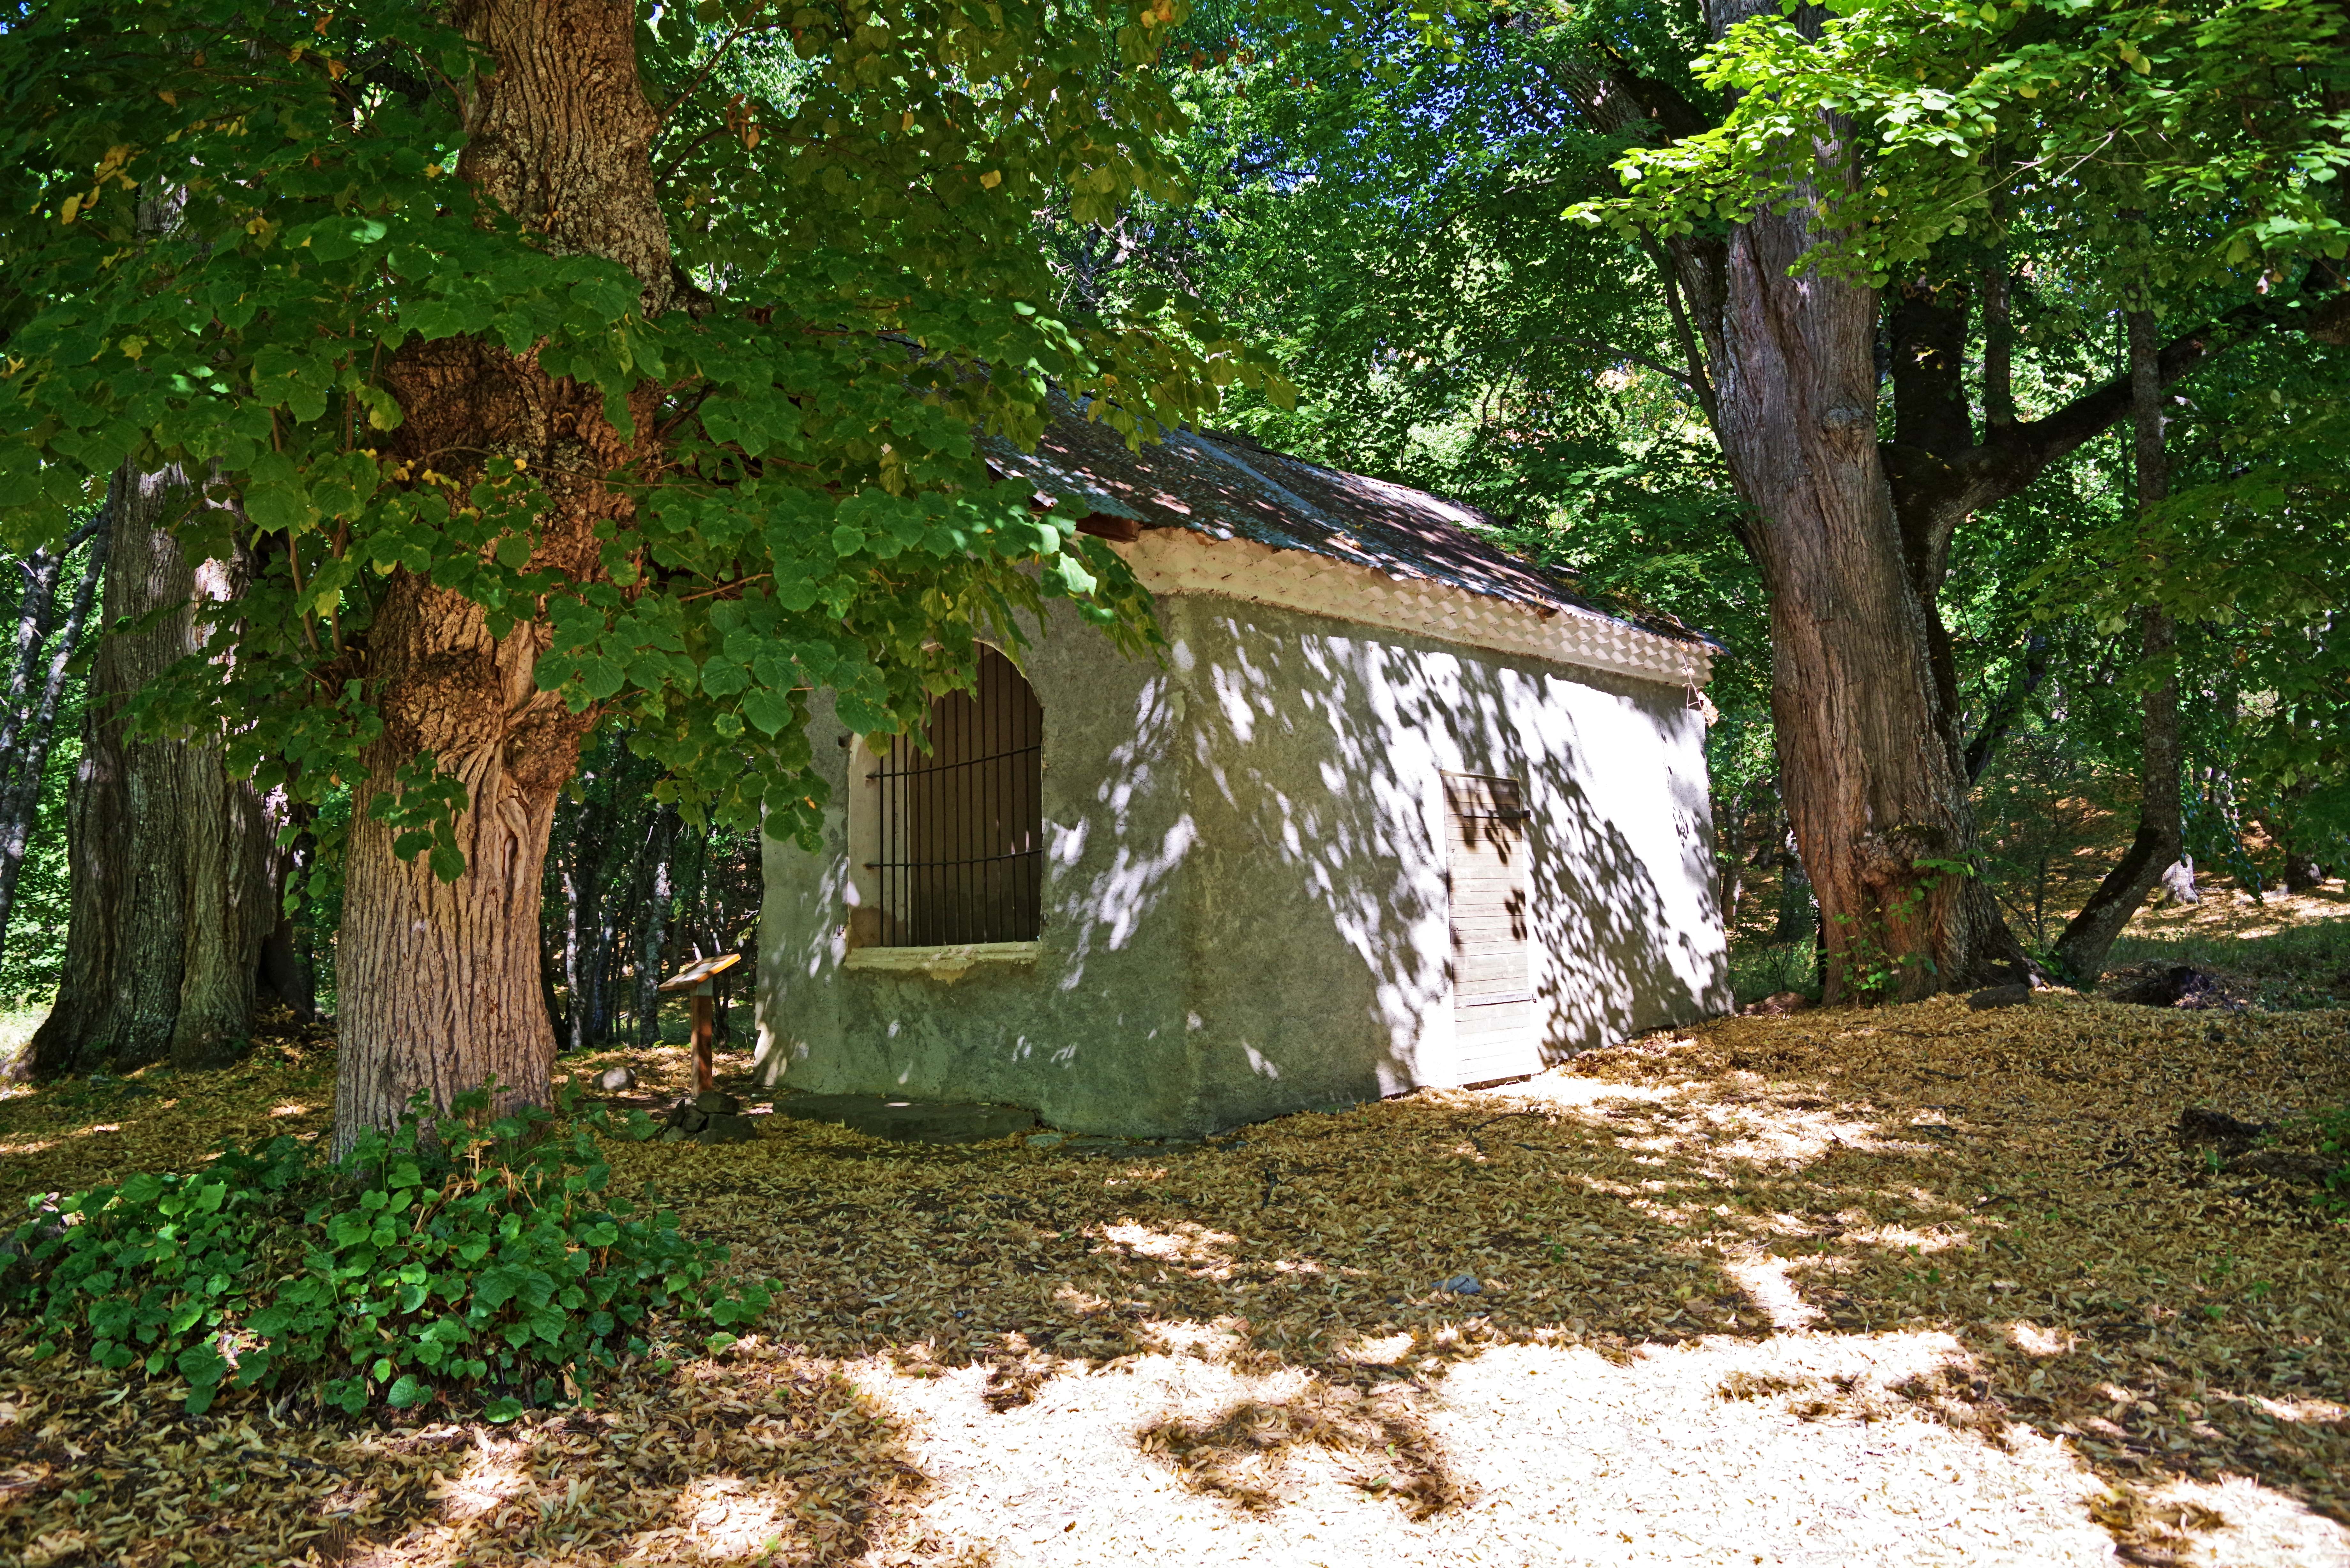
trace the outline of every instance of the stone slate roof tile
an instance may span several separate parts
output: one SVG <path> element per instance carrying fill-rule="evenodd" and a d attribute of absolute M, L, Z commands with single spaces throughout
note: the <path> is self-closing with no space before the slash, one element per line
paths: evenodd
<path fill-rule="evenodd" d="M 1121 519 L 1139 528 L 1186 528 L 1214 539 L 1243 538 L 1274 548 L 1300 551 L 1380 571 L 1395 578 L 1425 578 L 1477 595 L 1525 605 L 1601 616 L 1668 638 L 1721 649 L 1716 640 L 1659 613 L 1632 613 L 1596 602 L 1560 577 L 1504 551 L 1482 535 L 1495 521 L 1479 509 L 1409 487 L 1326 467 L 1267 449 L 1237 433 L 1166 430 L 1161 441 L 1130 452 L 1121 433 L 1066 405 L 1030 454 L 996 437 L 983 442 L 992 465 L 1009 477 L 1026 479 L 1050 504 L 1085 508 L 1083 515 Z"/>

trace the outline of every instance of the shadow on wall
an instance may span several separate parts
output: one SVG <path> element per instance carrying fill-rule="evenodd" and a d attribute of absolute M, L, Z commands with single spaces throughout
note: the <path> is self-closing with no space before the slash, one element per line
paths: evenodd
<path fill-rule="evenodd" d="M 1071 826 L 1046 821 L 1046 922 L 1069 933 L 1069 966 L 1058 983 L 1066 992 L 1083 986 L 1087 958 L 1128 948 L 1143 937 L 1146 921 L 1158 915 L 1199 835 L 1183 800 L 1181 735 L 1189 703 L 1180 682 L 1172 673 L 1159 673 L 1141 681 L 1126 731 L 1107 745 L 1087 813 Z M 1048 731 L 1048 747 L 1066 747 L 1066 732 Z M 1047 711 L 1047 726 L 1066 725 L 1066 711 Z M 1060 635 L 1084 637 L 1091 628 L 1064 627 Z"/>
<path fill-rule="evenodd" d="M 1534 986 L 1545 1059 L 1727 1007 L 1725 950 L 1714 893 L 1701 742 L 1678 692 L 1596 674 L 1577 676 L 1253 606 L 1245 617 L 1170 601 L 1170 674 L 1145 682 L 1129 740 L 1111 749 L 1096 797 L 1103 820 L 1064 830 L 1054 855 L 1060 888 L 1053 919 L 1073 936 L 1066 989 L 1084 986 L 1087 957 L 1131 942 L 1143 912 L 1176 888 L 1186 900 L 1196 1095 L 1211 1119 L 1230 1122 L 1287 1108 L 1376 1097 L 1446 1077 L 1451 1033 L 1451 951 L 1441 773 L 1497 774 L 1523 780 L 1533 814 Z M 1173 784 L 1186 808 L 1153 833 L 1134 832 L 1130 804 Z M 1107 832 L 1116 851 L 1089 876 L 1079 869 L 1087 833 Z"/>

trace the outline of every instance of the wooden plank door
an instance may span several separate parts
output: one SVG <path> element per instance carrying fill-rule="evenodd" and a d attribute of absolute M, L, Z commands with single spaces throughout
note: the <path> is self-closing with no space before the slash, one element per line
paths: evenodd
<path fill-rule="evenodd" d="M 1447 799 L 1451 957 L 1460 1081 L 1471 1084 L 1530 1074 L 1541 1070 L 1531 976 L 1527 818 L 1521 783 L 1506 777 L 1447 774 L 1443 779 Z"/>

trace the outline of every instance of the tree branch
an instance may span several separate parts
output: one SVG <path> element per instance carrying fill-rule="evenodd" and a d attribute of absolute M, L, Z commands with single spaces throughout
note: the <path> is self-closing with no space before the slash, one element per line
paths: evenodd
<path fill-rule="evenodd" d="M 1993 428 L 1986 440 L 1950 463 L 1947 502 L 1957 513 L 1975 513 L 1992 507 L 2022 492 L 2052 464 L 2112 427 L 2131 411 L 2130 379 L 2125 374 L 2111 379 L 2042 419 Z M 2167 388 L 2209 361 L 2252 329 L 2269 326 L 2294 327 L 2302 324 L 2281 318 L 2276 306 L 2268 300 L 2251 300 L 2174 339 L 2161 348 L 2157 373 L 2159 385 Z"/>
<path fill-rule="evenodd" d="M 1700 393 L 1699 384 L 1687 374 L 1651 358 L 1622 348 L 1604 341 L 1561 334 L 1548 334 L 1517 340 L 1521 344 L 1556 342 L 1600 353 L 1650 370 L 1679 384 L 1693 393 Z"/>
<path fill-rule="evenodd" d="M 660 110 L 653 141 L 647 149 L 648 161 L 658 147 L 661 132 L 666 130 L 671 119 L 713 72 L 733 44 L 752 30 L 771 31 L 780 29 L 785 24 L 772 23 L 756 26 L 749 22 L 738 26 L 713 48 L 709 58 L 681 90 L 678 93 Z"/>
<path fill-rule="evenodd" d="M 2044 681 L 2051 665 L 2050 641 L 2044 633 L 2034 631 L 2028 640 L 2023 668 L 1994 701 L 1975 738 L 1964 749 L 1964 765 L 1969 784 L 1979 783 L 2001 743 L 2021 718 L 2032 696 Z"/>
<path fill-rule="evenodd" d="M 1715 392 L 1706 370 L 1704 358 L 1684 306 L 1677 274 L 1663 249 L 1645 229 L 1641 234 L 1642 244 L 1662 279 L 1668 309 L 1677 341 L 1689 369 L 1685 382 L 1692 390 L 1707 417 L 1710 425 L 1719 430 L 1719 408 Z"/>

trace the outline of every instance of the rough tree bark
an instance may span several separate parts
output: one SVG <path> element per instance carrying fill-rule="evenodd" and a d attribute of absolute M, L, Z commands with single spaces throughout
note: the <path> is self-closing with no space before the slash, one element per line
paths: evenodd
<path fill-rule="evenodd" d="M 1819 238 L 1806 199 L 1818 182 L 1847 177 L 1839 129 L 1823 123 L 1809 152 L 1789 168 L 1786 204 L 1730 227 L 1726 240 L 1698 234 L 1652 242 L 1693 396 L 1709 415 L 1741 495 L 1753 514 L 1737 526 L 1772 597 L 1774 719 L 1783 796 L 1821 913 L 1824 1000 L 1905 999 L 1984 978 L 2010 978 L 2024 960 L 1985 887 L 1946 867 L 1970 859 L 1975 844 L 1950 680 L 1938 678 L 1934 574 L 1918 571 L 1877 441 L 1877 291 L 1821 275 L 1806 259 Z M 1596 130 L 1617 131 L 1645 119 L 1667 138 L 1697 134 L 1708 122 L 1669 86 L 1631 73 L 1619 60 L 1591 60 L 1556 72 Z M 1767 0 L 1711 0 L 1707 17 L 1714 36 L 1766 9 Z M 1799 10 L 1796 25 L 1816 28 L 1823 12 Z"/>
<path fill-rule="evenodd" d="M 1786 805 L 1825 923 L 1828 995 L 1922 996 L 2006 956 L 2003 926 L 1980 886 L 1920 861 L 1963 862 L 1974 848 L 1965 784 L 1945 739 L 1953 722 L 1939 705 L 1928 610 L 1912 590 L 1889 484 L 1877 458 L 1874 291 L 1814 275 L 1793 275 L 1814 239 L 1801 211 L 1757 218 L 1733 231 L 1727 257 L 1722 360 L 1714 379 L 1723 448 L 1745 496 L 1761 515 L 1754 552 L 1772 596 L 1774 721 Z"/>
<path fill-rule="evenodd" d="M 166 1059 L 183 1068 L 219 1065 L 249 1033 L 260 944 L 277 918 L 265 867 L 274 829 L 256 791 L 227 775 L 221 746 L 203 738 L 130 738 L 122 709 L 130 695 L 200 646 L 202 605 L 235 592 L 238 562 L 188 564 L 168 527 L 185 498 L 186 482 L 176 469 L 146 475 L 125 470 L 109 486 L 110 543 L 102 591 L 107 622 L 152 615 L 152 622 L 106 636 L 92 664 L 84 722 L 84 754 L 73 787 L 68 832 L 71 921 L 57 1002 L 32 1043 L 32 1070 L 38 1075 L 130 1068 Z"/>
<path fill-rule="evenodd" d="M 2003 260 L 1982 285 L 1989 327 L 1979 436 L 1965 388 L 1968 291 L 1953 279 L 1912 278 L 1888 304 L 1894 431 L 1880 441 L 1874 342 L 1879 301 L 1875 292 L 1822 276 L 1805 258 L 1815 234 L 1802 201 L 1812 182 L 1847 177 L 1837 128 L 1821 125 L 1809 161 L 1791 163 L 1784 195 L 1794 203 L 1727 230 L 1649 240 L 1693 400 L 1708 413 L 1751 516 L 1734 525 L 1773 594 L 1774 710 L 1785 798 L 1825 915 L 1826 996 L 1848 1000 L 1866 977 L 1874 994 L 1898 999 L 2030 971 L 2031 966 L 1981 881 L 1927 863 L 1968 861 L 1976 844 L 1953 659 L 1937 604 L 1956 529 L 1967 519 L 2019 493 L 2050 466 L 2127 415 L 2132 395 L 2127 376 L 2099 385 L 2035 421 L 2018 421 L 2011 389 L 2010 273 Z M 1669 140 L 1700 134 L 1711 122 L 1669 84 L 1639 75 L 1620 56 L 1597 53 L 1547 67 L 1594 130 Z M 2162 346 L 2153 363 L 2163 386 L 2198 368 L 2236 335 L 2282 319 L 2266 301 L 2250 301 Z M 1714 37 L 1763 10 L 1769 0 L 1711 0 L 1707 18 Z M 1804 5 L 1794 24 L 1814 29 L 1825 12 Z"/>
<path fill-rule="evenodd" d="M 546 624 L 525 622 L 494 639 L 476 606 L 404 570 L 394 575 L 360 659 L 387 727 L 364 756 L 365 776 L 355 794 L 338 959 L 340 1036 L 336 1143 L 347 1150 L 362 1128 L 390 1124 L 420 1092 L 437 1107 L 494 1076 L 501 1109 L 546 1100 L 556 1044 L 537 972 L 543 867 L 557 792 L 576 768 L 585 721 L 534 688 L 534 667 L 551 639 Z M 497 66 L 470 84 L 461 175 L 558 252 L 617 260 L 642 282 L 648 315 L 671 303 L 671 252 L 646 153 L 659 121 L 643 95 L 634 54 L 635 7 L 622 0 L 474 0 L 457 8 L 460 24 Z M 481 475 L 479 453 L 525 458 L 547 491 L 527 567 L 588 581 L 600 575 L 594 532 L 603 523 L 628 524 L 634 502 L 601 477 L 644 457 L 605 420 L 600 392 L 545 375 L 531 356 L 463 337 L 403 348 L 386 377 L 405 414 L 396 448 L 468 485 Z M 454 883 L 439 882 L 424 857 L 399 859 L 390 828 L 369 810 L 395 788 L 397 769 L 427 750 L 465 786 L 469 804 L 455 826 L 465 868 Z M 632 409 L 638 431 L 650 431 L 656 389 L 647 386 Z"/>
<path fill-rule="evenodd" d="M 2131 844 L 2054 945 L 2054 957 L 2071 978 L 2086 986 L 2101 976 L 2115 940 L 2184 849 L 2181 786 L 2182 753 L 2176 674 L 2168 674 L 2141 698 L 2140 817 Z M 2136 310 L 2126 313 L 2133 403 L 2133 451 L 2137 504 L 2141 513 L 2166 499 L 2168 491 L 2159 368 L 2160 345 L 2150 311 Z M 2170 615 L 2151 606 L 2140 613 L 2143 654 L 2149 664 L 2167 664 L 2175 650 L 2176 630 Z"/>
<path fill-rule="evenodd" d="M 1731 227 L 1725 244 L 1693 236 L 1667 241 L 1676 317 L 1689 320 L 1692 370 L 1742 497 L 1755 512 L 1743 538 L 1772 597 L 1774 722 L 1783 797 L 1823 917 L 1825 998 L 1909 998 L 2012 969 L 2022 959 L 1987 888 L 1946 868 L 1971 857 L 1975 842 L 1948 680 L 1937 678 L 1939 618 L 1905 536 L 1877 438 L 1877 291 L 1819 273 L 1805 259 L 1819 239 L 1807 198 L 1820 182 L 1846 178 L 1847 155 L 1835 126 L 1822 125 L 1808 166 L 1790 168 L 1787 204 Z M 1675 135 L 1698 123 L 1689 106 L 1649 84 L 1617 84 L 1619 94 Z M 1715 0 L 1708 17 L 1715 36 L 1763 9 L 1762 0 Z"/>

